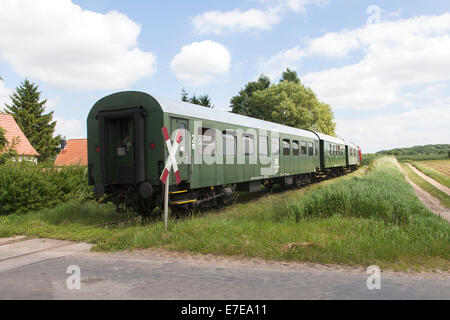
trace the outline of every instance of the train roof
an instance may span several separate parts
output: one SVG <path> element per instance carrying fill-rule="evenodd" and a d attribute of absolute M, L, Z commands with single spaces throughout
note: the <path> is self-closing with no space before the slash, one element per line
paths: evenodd
<path fill-rule="evenodd" d="M 359 147 L 355 144 L 351 142 L 345 141 L 345 144 L 351 147 L 358 149 Z"/>
<path fill-rule="evenodd" d="M 240 126 L 256 128 L 271 131 L 311 138 L 318 140 L 317 136 L 313 132 L 306 130 L 291 127 L 246 116 L 236 114 L 219 109 L 203 107 L 189 103 L 166 98 L 165 97 L 155 96 L 155 100 L 159 103 L 163 111 L 163 112 L 208 120 Z"/>
<path fill-rule="evenodd" d="M 344 145 L 348 144 L 347 142 L 342 139 L 327 135 L 322 133 L 317 132 L 313 132 L 320 138 L 318 139 L 322 140 L 338 144 L 344 144 Z"/>

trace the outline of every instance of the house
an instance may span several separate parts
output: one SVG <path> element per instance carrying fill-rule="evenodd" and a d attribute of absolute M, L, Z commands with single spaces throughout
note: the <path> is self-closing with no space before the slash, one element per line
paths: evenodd
<path fill-rule="evenodd" d="M 64 148 L 59 154 L 56 159 L 54 165 L 58 167 L 65 166 L 75 166 L 73 165 L 87 166 L 87 139 L 70 139 L 67 144 Z"/>
<path fill-rule="evenodd" d="M 12 115 L 0 113 L 0 125 L 4 130 L 4 135 L 10 146 L 13 145 L 13 141 L 15 143 L 14 148 L 18 155 L 16 159 L 18 161 L 31 161 L 36 163 L 39 156 L 39 154 L 33 147 L 17 123 Z"/>

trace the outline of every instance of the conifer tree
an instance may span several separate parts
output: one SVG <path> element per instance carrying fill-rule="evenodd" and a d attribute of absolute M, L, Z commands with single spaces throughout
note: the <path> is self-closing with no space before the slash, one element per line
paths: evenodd
<path fill-rule="evenodd" d="M 15 91 L 10 97 L 12 101 L 11 105 L 6 105 L 5 112 L 13 116 L 15 120 L 24 133 L 27 138 L 35 149 L 40 154 L 39 161 L 53 160 L 58 153 L 61 136 L 54 136 L 56 121 L 53 121 L 53 112 L 45 113 L 45 105 L 47 100 L 40 101 L 41 92 L 38 91 L 38 86 L 26 79 Z"/>

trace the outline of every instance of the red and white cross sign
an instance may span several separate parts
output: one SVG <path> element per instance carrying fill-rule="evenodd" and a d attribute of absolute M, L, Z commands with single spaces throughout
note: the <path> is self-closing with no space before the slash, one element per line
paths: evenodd
<path fill-rule="evenodd" d="M 176 153 L 178 149 L 180 143 L 182 139 L 182 133 L 179 129 L 177 132 L 176 138 L 173 145 L 170 140 L 170 136 L 168 130 L 166 126 L 162 127 L 162 131 L 166 144 L 169 154 L 164 170 L 160 178 L 160 179 L 165 185 L 169 175 L 170 171 L 172 167 L 173 167 L 176 180 L 176 184 L 181 183 L 181 179 L 176 160 Z"/>

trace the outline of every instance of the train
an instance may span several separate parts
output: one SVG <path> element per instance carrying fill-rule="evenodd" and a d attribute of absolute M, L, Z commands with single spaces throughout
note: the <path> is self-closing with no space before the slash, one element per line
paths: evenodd
<path fill-rule="evenodd" d="M 114 203 L 120 212 L 134 211 L 144 215 L 150 215 L 156 207 L 161 207 L 164 200 L 164 183 L 160 180 L 168 159 L 174 159 L 179 170 L 168 175 L 170 209 L 177 213 L 195 208 L 216 207 L 231 202 L 236 191 L 257 192 L 264 186 L 270 188 L 274 185 L 301 187 L 321 178 L 338 176 L 356 170 L 361 164 L 361 150 L 359 146 L 345 140 L 309 130 L 304 130 L 240 115 L 224 111 L 160 97 L 154 97 L 145 92 L 127 91 L 109 95 L 96 102 L 90 111 L 87 120 L 88 152 L 88 179 L 97 199 Z M 162 130 L 165 126 L 170 136 L 169 141 L 178 142 L 178 148 L 170 155 Z"/>

